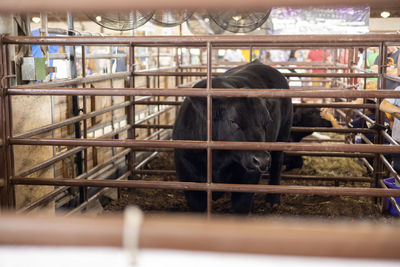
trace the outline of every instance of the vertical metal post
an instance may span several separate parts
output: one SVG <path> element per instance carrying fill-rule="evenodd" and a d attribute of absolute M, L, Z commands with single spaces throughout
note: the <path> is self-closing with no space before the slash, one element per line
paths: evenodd
<path fill-rule="evenodd" d="M 212 150 L 210 146 L 212 139 L 212 99 L 210 95 L 208 95 L 207 98 L 207 142 L 208 146 L 207 147 L 207 185 L 211 185 L 212 181 Z M 210 91 L 212 88 L 212 47 L 211 42 L 207 42 L 207 91 Z M 209 219 L 211 215 L 212 205 L 212 191 L 209 189 L 207 189 L 207 216 Z"/>
<path fill-rule="evenodd" d="M 7 90 L 10 85 L 10 81 L 5 78 L 8 77 L 10 68 L 8 62 L 9 57 L 8 52 L 8 45 L 1 44 L 2 66 L 2 70 L 3 76 L 1 80 L 1 99 L 2 103 L 1 105 L 3 110 L 2 113 L 2 120 L 3 127 L 2 131 L 3 139 L 3 156 L 5 160 L 5 167 L 3 173 L 5 174 L 3 196 L 2 198 L 5 208 L 15 208 L 15 189 L 10 182 L 11 178 L 15 176 L 13 149 L 13 147 L 8 141 L 12 136 L 12 119 L 11 96 L 7 95 Z"/>
<path fill-rule="evenodd" d="M 86 77 L 86 71 L 85 52 L 85 47 L 83 44 L 81 47 L 81 53 L 82 77 Z M 84 168 L 85 172 L 88 172 L 88 154 L 87 147 L 85 147 L 84 151 L 83 149 L 84 155 Z M 87 138 L 87 121 L 86 118 L 83 122 L 83 136 L 86 140 Z M 82 96 L 83 104 L 83 113 L 85 114 L 87 113 L 87 109 L 86 96 Z M 83 201 L 88 201 L 88 187 L 84 187 L 84 194 L 85 200 Z M 86 88 L 86 83 L 83 83 L 81 87 Z"/>
<path fill-rule="evenodd" d="M 77 78 L 76 59 L 75 46 L 70 46 L 70 63 L 71 77 L 72 79 Z M 83 172 L 82 156 L 82 152 L 75 153 L 76 175 L 77 176 L 81 175 Z M 79 103 L 79 96 L 72 96 L 72 103 L 73 107 L 72 108 L 73 116 L 78 116 L 80 112 Z M 71 13 L 67 12 L 68 31 L 68 35 L 70 36 L 74 35 L 73 30 L 74 30 L 73 17 Z M 80 139 L 82 136 L 80 122 L 74 123 L 75 133 L 75 138 Z M 79 189 L 80 203 L 84 202 L 85 198 L 85 192 L 84 187 L 80 187 Z M 74 88 L 77 88 L 76 84 L 71 86 Z"/>
<path fill-rule="evenodd" d="M 117 71 L 117 62 L 118 58 L 114 58 L 110 57 L 110 73 L 113 73 L 113 62 L 115 62 L 116 69 Z M 113 110 L 111 113 L 111 128 L 113 132 L 115 129 L 114 125 L 115 121 L 114 122 L 115 113 Z M 115 102 L 115 97 L 113 96 L 111 96 L 111 105 L 113 106 Z M 113 157 L 116 153 L 116 148 L 114 147 L 111 148 L 112 152 Z M 111 88 L 114 88 L 114 84 L 113 79 L 110 79 L 110 82 Z M 110 53 L 111 57 L 113 55 L 112 46 L 110 46 Z M 118 47 L 116 47 L 116 54 L 118 54 Z M 111 138 L 115 138 L 114 136 Z"/>
<path fill-rule="evenodd" d="M 382 42 L 379 47 L 378 64 L 378 77 L 377 90 L 385 89 L 386 85 L 385 79 L 383 77 L 383 73 L 387 70 L 383 67 L 386 63 L 386 59 L 387 47 Z M 376 154 L 374 158 L 374 164 L 373 162 L 374 171 L 373 175 L 375 178 L 375 183 L 371 183 L 371 187 L 376 187 L 379 180 L 383 178 L 384 171 L 384 167 L 383 163 L 378 154 Z M 379 106 L 382 100 L 383 99 L 377 99 L 376 112 L 375 110 L 376 123 L 383 125 L 384 123 L 384 116 L 385 118 L 384 112 L 379 111 Z M 379 130 L 375 137 L 374 144 L 383 144 L 384 138 Z"/>
<path fill-rule="evenodd" d="M 7 156 L 7 144 L 5 128 L 5 122 L 6 124 L 5 115 L 5 101 L 6 89 L 3 83 L 5 78 L 5 69 L 4 71 L 5 63 L 5 56 L 3 52 L 4 51 L 3 47 L 4 45 L 2 42 L 3 35 L 0 35 L 0 46 L 0 80 L 1 80 L 0 87 L 0 150 L 0 206 L 0 210 L 4 208 L 4 209 L 8 208 L 8 187 L 9 181 L 6 162 Z"/>
<path fill-rule="evenodd" d="M 132 104 L 128 106 L 127 106 L 126 110 L 127 116 L 127 120 L 128 124 L 132 127 L 128 130 L 128 134 L 127 138 L 130 139 L 135 139 L 136 137 L 135 122 L 135 107 L 134 102 L 135 98 L 134 96 L 130 96 L 125 99 L 128 99 Z M 130 88 L 134 88 L 135 86 L 135 79 L 134 75 L 135 63 L 135 54 L 134 47 L 132 44 L 129 46 L 128 61 L 128 65 L 130 73 L 128 87 Z M 134 167 L 135 161 L 135 154 L 132 148 L 131 151 L 128 155 L 127 158 L 128 164 L 128 168 L 131 174 L 129 179 L 133 179 L 134 175 L 135 165 Z"/>
<path fill-rule="evenodd" d="M 157 69 L 160 70 L 160 47 L 157 47 Z M 157 88 L 161 88 L 160 85 L 160 77 L 158 74 L 156 78 L 157 80 Z M 157 117 L 157 119 L 156 123 L 160 125 L 161 124 L 160 115 L 160 113 Z M 160 108 L 160 104 L 157 104 L 157 111 L 159 114 Z M 156 98 L 158 102 L 161 100 L 160 96 L 156 96 L 158 97 Z M 160 138 L 160 134 L 158 134 L 157 137 L 158 141 Z"/>

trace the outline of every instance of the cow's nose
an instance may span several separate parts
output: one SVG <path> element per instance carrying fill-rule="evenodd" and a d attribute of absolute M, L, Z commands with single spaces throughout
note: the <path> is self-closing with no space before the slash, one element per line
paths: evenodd
<path fill-rule="evenodd" d="M 270 156 L 269 154 L 265 154 L 261 156 L 259 156 L 253 155 L 252 159 L 252 163 L 255 168 L 260 171 L 266 171 L 270 166 Z"/>

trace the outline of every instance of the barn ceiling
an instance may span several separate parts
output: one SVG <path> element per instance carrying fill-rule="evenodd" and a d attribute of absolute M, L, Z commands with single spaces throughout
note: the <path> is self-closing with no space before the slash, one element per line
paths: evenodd
<path fill-rule="evenodd" d="M 390 17 L 400 17 L 400 7 L 396 8 L 387 9 L 383 8 L 371 7 L 370 12 L 370 17 L 373 18 L 379 18 L 382 16 L 380 15 L 382 11 L 390 11 L 391 15 Z M 50 22 L 59 21 L 66 21 L 66 14 L 64 13 L 63 13 L 52 12 L 48 13 L 48 19 Z M 90 21 L 90 19 L 83 13 L 74 13 L 74 19 L 77 21 Z M 40 16 L 40 14 L 38 13 L 33 13 L 32 12 L 31 17 L 36 16 Z"/>

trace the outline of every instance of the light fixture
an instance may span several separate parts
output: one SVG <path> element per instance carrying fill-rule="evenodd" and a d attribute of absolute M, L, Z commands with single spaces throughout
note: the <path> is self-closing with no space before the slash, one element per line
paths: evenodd
<path fill-rule="evenodd" d="M 237 16 L 232 16 L 232 19 L 236 21 L 238 21 L 242 19 L 242 16 L 240 15 L 235 15 Z"/>
<path fill-rule="evenodd" d="M 381 15 L 382 18 L 387 18 L 391 15 L 389 11 L 382 11 L 380 15 Z"/>
<path fill-rule="evenodd" d="M 32 17 L 32 21 L 35 23 L 40 23 L 41 20 L 40 17 Z"/>
<path fill-rule="evenodd" d="M 101 22 L 102 19 L 101 16 L 96 16 L 96 21 Z"/>
<path fill-rule="evenodd" d="M 207 24 L 209 22 L 209 18 L 205 18 L 204 20 Z"/>

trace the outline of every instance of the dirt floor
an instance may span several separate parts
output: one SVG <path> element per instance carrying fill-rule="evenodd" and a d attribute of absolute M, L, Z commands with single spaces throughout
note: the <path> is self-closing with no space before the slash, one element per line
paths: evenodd
<path fill-rule="evenodd" d="M 281 204 L 275 209 L 270 208 L 266 203 L 264 194 L 256 194 L 252 211 L 250 216 L 269 216 L 276 217 L 293 216 L 331 218 L 338 218 L 343 217 L 351 219 L 368 219 L 389 222 L 396 218 L 386 212 L 382 213 L 378 205 L 375 198 L 363 197 L 331 196 L 283 194 L 281 197 Z M 162 211 L 163 212 L 187 212 L 186 202 L 184 196 L 183 191 L 171 191 L 147 189 L 121 189 L 120 201 L 114 201 L 105 207 L 105 212 L 117 212 L 123 210 L 126 205 L 136 205 L 146 212 Z M 299 174 L 333 176 L 347 176 L 368 177 L 367 171 L 361 161 L 355 158 L 311 157 L 304 156 L 304 166 L 300 169 L 294 169 L 288 172 L 283 172 L 289 174 Z M 333 181 L 323 181 L 289 180 L 283 179 L 281 184 L 316 186 L 338 186 L 361 187 L 370 187 L 370 183 L 348 182 L 341 182 L 337 184 Z M 157 157 L 148 163 L 144 169 L 151 169 L 174 170 L 173 153 L 160 153 Z M 226 214 L 232 213 L 230 202 L 230 196 L 228 192 L 220 199 L 213 202 L 213 213 Z M 144 175 L 141 179 L 150 180 L 177 181 L 176 175 L 156 176 L 150 176 Z M 264 178 L 261 183 L 266 184 L 268 181 Z"/>

